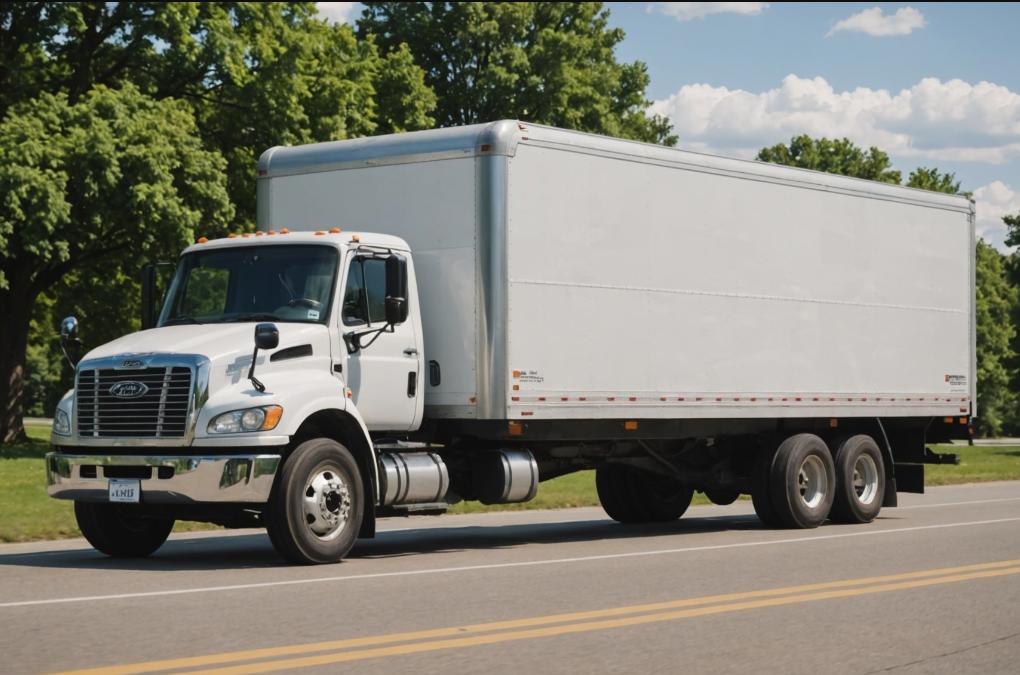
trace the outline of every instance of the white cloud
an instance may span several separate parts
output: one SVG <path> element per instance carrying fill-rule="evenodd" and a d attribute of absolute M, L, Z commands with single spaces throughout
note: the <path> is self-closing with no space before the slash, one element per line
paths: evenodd
<path fill-rule="evenodd" d="M 874 7 L 859 12 L 837 22 L 829 32 L 827 37 L 841 31 L 861 32 L 878 37 L 908 35 L 914 30 L 922 28 L 927 24 L 921 12 L 911 7 L 905 7 L 898 10 L 894 14 L 884 15 L 881 7 Z"/>
<path fill-rule="evenodd" d="M 648 4 L 646 11 L 650 13 L 655 12 L 670 16 L 681 22 L 703 18 L 708 15 L 726 13 L 731 13 L 747 15 L 757 15 L 770 5 L 764 2 L 656 2 Z"/>
<path fill-rule="evenodd" d="M 822 77 L 802 78 L 792 74 L 785 77 L 778 87 L 758 93 L 703 84 L 687 84 L 668 98 L 654 102 L 648 111 L 669 117 L 683 147 L 739 156 L 753 156 L 759 148 L 787 141 L 791 136 L 804 133 L 812 136 L 847 137 L 862 146 L 874 145 L 898 157 L 932 160 L 983 162 L 997 164 L 1020 158 L 1020 95 L 1005 87 L 984 81 L 973 85 L 961 80 L 944 81 L 929 77 L 900 92 L 862 87 L 838 92 Z"/>
<path fill-rule="evenodd" d="M 349 23 L 354 15 L 357 2 L 317 2 L 316 5 L 320 16 L 331 23 Z"/>
<path fill-rule="evenodd" d="M 994 181 L 973 191 L 976 204 L 976 226 L 977 234 L 1002 251 L 1007 250 L 1004 243 L 1006 232 L 1006 227 L 1002 220 L 1002 216 L 1020 213 L 1020 190 L 1015 190 L 1010 186 L 1000 181 Z"/>

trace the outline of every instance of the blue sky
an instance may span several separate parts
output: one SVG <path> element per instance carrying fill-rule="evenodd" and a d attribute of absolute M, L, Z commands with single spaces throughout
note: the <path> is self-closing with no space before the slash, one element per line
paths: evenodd
<path fill-rule="evenodd" d="M 609 3 L 612 25 L 625 29 L 626 38 L 617 51 L 618 60 L 646 62 L 651 79 L 648 93 L 653 111 L 671 118 L 682 148 L 750 158 L 762 146 L 788 141 L 795 133 L 846 137 L 863 146 L 875 145 L 887 151 L 904 176 L 919 165 L 953 172 L 978 203 L 978 233 L 1004 251 L 1001 214 L 1020 212 L 1020 4 L 960 3 Z M 320 3 L 320 10 L 340 20 L 354 18 L 361 9 L 356 3 Z"/>

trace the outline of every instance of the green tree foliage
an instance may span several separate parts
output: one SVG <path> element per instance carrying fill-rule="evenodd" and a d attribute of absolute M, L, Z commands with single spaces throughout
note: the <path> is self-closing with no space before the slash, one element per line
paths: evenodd
<path fill-rule="evenodd" d="M 1014 375 L 1008 367 L 1014 355 L 1012 347 L 1015 331 L 1012 315 L 1017 305 L 1017 289 L 1007 280 L 1003 256 L 983 241 L 978 240 L 976 254 L 976 330 L 977 334 L 978 430 L 985 435 L 1000 435 L 1008 425 L 1015 425 L 1016 393 L 1009 388 Z"/>
<path fill-rule="evenodd" d="M 757 160 L 889 183 L 899 184 L 901 180 L 901 173 L 891 168 L 891 163 L 887 154 L 874 146 L 865 151 L 847 139 L 812 138 L 806 135 L 792 137 L 789 144 L 779 144 L 758 151 Z"/>
<path fill-rule="evenodd" d="M 955 174 L 950 172 L 942 173 L 936 168 L 920 167 L 910 173 L 906 185 L 910 187 L 952 194 L 960 194 L 960 182 L 955 179 Z"/>
<path fill-rule="evenodd" d="M 645 92 L 649 79 L 644 63 L 618 63 L 614 51 L 625 35 L 622 30 L 608 26 L 609 11 L 599 3 L 486 2 L 430 3 L 367 2 L 358 26 L 360 36 L 373 36 L 388 54 L 406 43 L 426 74 L 425 82 L 438 95 L 437 122 L 444 127 L 511 118 L 675 146 L 676 140 L 666 119 L 647 116 Z"/>
<path fill-rule="evenodd" d="M 134 268 L 139 258 L 179 248 L 192 240 L 197 226 L 212 232 L 223 232 L 235 213 L 225 190 L 223 157 L 202 147 L 190 106 L 174 100 L 155 101 L 127 84 L 119 90 L 96 87 L 72 105 L 65 94 L 47 94 L 13 106 L 0 124 L 0 314 L 7 323 L 0 339 L 0 440 L 11 441 L 21 435 L 27 340 L 35 299 L 72 273 L 114 280 L 124 267 Z M 106 310 L 120 312 L 119 304 L 111 298 Z"/>
<path fill-rule="evenodd" d="M 394 44 L 383 57 L 371 39 L 357 40 L 349 26 L 329 24 L 317 16 L 314 3 L 246 3 L 224 2 L 188 3 L 103 2 L 49 3 L 3 3 L 0 17 L 0 115 L 12 104 L 45 92 L 65 92 L 72 104 L 97 84 L 115 87 L 129 81 L 152 98 L 178 98 L 191 103 L 205 145 L 222 153 L 228 163 L 228 186 L 240 220 L 250 223 L 254 220 L 255 160 L 262 151 L 274 145 L 324 141 L 432 126 L 435 98 L 406 48 Z"/>
<path fill-rule="evenodd" d="M 1016 214 L 1003 216 L 1002 220 L 1007 227 L 1007 234 L 1005 240 L 1006 246 L 1016 246 L 1020 245 L 1020 211 Z"/>

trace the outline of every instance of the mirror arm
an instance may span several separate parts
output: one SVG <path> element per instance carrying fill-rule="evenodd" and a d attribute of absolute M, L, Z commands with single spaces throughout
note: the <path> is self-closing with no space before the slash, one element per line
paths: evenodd
<path fill-rule="evenodd" d="M 65 339 L 60 339 L 60 347 L 63 354 L 70 366 L 72 370 L 76 369 L 76 363 L 69 354 L 65 344 Z M 70 340 L 76 347 L 80 347 L 83 344 L 81 340 L 77 338 L 73 338 Z"/>
<path fill-rule="evenodd" d="M 254 374 L 257 356 L 260 348 L 256 345 L 254 349 L 251 365 L 247 376 L 256 390 L 260 393 L 265 393 L 265 386 L 261 381 L 256 378 Z"/>
<path fill-rule="evenodd" d="M 359 332 L 354 332 L 346 333 L 343 337 L 349 354 L 354 354 L 372 345 L 382 333 L 395 333 L 395 326 L 391 323 L 387 323 L 379 328 L 374 328 Z M 371 340 L 364 344 L 361 343 L 361 337 L 375 334 Z"/>

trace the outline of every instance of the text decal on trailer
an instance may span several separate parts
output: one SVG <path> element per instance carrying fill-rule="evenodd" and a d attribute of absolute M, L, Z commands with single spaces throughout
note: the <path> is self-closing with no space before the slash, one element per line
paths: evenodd
<path fill-rule="evenodd" d="M 968 390 L 967 385 L 967 375 L 959 375 L 945 374 L 945 381 L 949 386 L 951 392 L 965 392 Z"/>

